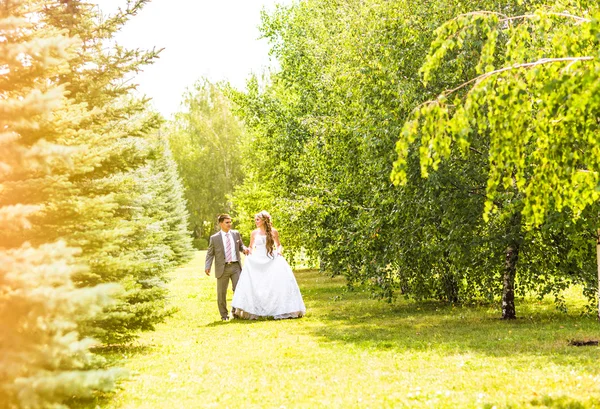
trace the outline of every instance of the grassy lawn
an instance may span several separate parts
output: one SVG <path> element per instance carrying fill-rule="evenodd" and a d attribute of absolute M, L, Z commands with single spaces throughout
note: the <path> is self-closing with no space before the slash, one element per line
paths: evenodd
<path fill-rule="evenodd" d="M 600 408 L 599 346 L 576 347 L 567 345 L 570 339 L 600 339 L 600 325 L 592 318 L 581 318 L 574 303 L 569 315 L 556 312 L 550 303 L 530 302 L 517 304 L 517 314 L 522 318 L 509 322 L 500 321 L 497 309 L 457 307 L 436 303 L 417 304 L 402 300 L 393 305 L 371 299 L 363 292 L 343 293 L 343 279 L 331 279 L 311 270 L 296 272 L 308 311 L 306 317 L 298 320 L 233 321 L 221 323 L 216 304 L 216 281 L 203 273 L 204 253 L 199 253 L 191 263 L 175 272 L 171 283 L 172 303 L 181 310 L 154 332 L 143 335 L 134 345 L 119 351 L 120 364 L 132 373 L 118 394 L 99 404 L 99 408 L 390 408 L 417 407 L 448 408 Z"/>

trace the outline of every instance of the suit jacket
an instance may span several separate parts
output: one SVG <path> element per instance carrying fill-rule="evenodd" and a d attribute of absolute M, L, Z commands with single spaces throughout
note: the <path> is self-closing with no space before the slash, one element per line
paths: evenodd
<path fill-rule="evenodd" d="M 226 260 L 224 243 L 220 231 L 210 237 L 208 250 L 207 251 L 205 263 L 205 271 L 211 268 L 213 260 L 215 261 L 215 277 L 220 278 L 223 274 L 225 264 Z M 240 251 L 243 251 L 245 248 L 239 232 L 232 229 L 229 231 L 235 243 L 234 251 L 236 252 L 237 260 L 241 267 L 241 262 Z"/>

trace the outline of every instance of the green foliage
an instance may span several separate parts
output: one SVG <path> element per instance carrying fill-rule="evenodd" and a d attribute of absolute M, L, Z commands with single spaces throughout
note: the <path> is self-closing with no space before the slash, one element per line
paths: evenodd
<path fill-rule="evenodd" d="M 242 172 L 240 146 L 244 131 L 241 124 L 231 111 L 231 103 L 222 91 L 223 85 L 216 85 L 203 78 L 184 96 L 183 111 L 177 114 L 175 119 L 166 129 L 171 148 L 185 189 L 185 196 L 190 217 L 190 227 L 199 246 L 201 239 L 207 240 L 213 232 L 218 214 L 231 211 L 231 204 L 228 197 L 242 180 Z"/>
<path fill-rule="evenodd" d="M 577 17 L 587 6 L 577 2 L 558 2 L 551 8 L 541 8 L 533 13 L 510 17 L 499 13 L 485 12 L 470 13 L 449 21 L 438 29 L 429 55 L 422 68 L 425 81 L 435 81 L 448 75 L 447 67 L 455 57 L 448 52 L 467 49 L 465 38 L 476 37 L 483 39 L 477 63 L 477 75 L 457 86 L 449 82 L 439 97 L 418 107 L 404 127 L 396 147 L 398 156 L 391 179 L 396 183 L 406 183 L 414 143 L 419 146 L 420 174 L 428 177 L 430 169 L 439 170 L 439 164 L 451 157 L 453 149 L 460 152 L 464 160 L 472 161 L 473 152 L 484 153 L 490 171 L 485 176 L 485 194 L 484 221 L 494 224 L 494 220 L 507 220 L 511 214 L 523 213 L 524 223 L 518 236 L 526 256 L 520 258 L 520 285 L 526 289 L 534 289 L 541 294 L 558 292 L 572 281 L 584 283 L 584 291 L 590 299 L 594 298 L 595 252 L 598 206 L 598 164 L 596 160 L 598 124 L 597 71 L 598 29 L 597 4 L 583 14 L 590 17 Z M 479 147 L 482 138 L 486 139 L 487 149 L 482 151 Z"/>
<path fill-rule="evenodd" d="M 146 108 L 146 100 L 130 97 L 129 93 L 136 85 L 125 80 L 157 57 L 159 51 L 127 50 L 114 43 L 113 38 L 120 28 L 143 7 L 147 0 L 129 2 L 113 16 L 103 18 L 96 7 L 77 1 L 44 8 L 40 19 L 46 24 L 76 35 L 84 46 L 78 49 L 77 58 L 71 60 L 67 71 L 56 81 L 67 89 L 72 108 L 68 111 L 56 113 L 52 121 L 62 123 L 65 133 L 46 133 L 74 149 L 70 157 L 74 166 L 62 170 L 43 192 L 44 210 L 35 220 L 29 240 L 37 241 L 61 238 L 82 250 L 80 260 L 91 268 L 75 277 L 77 284 L 82 287 L 111 282 L 120 282 L 126 291 L 120 301 L 94 320 L 86 322 L 82 330 L 106 343 L 124 342 L 135 338 L 140 330 L 148 330 L 173 312 L 166 304 L 165 275 L 170 268 L 186 260 L 191 250 L 191 242 L 187 230 L 187 219 L 180 185 L 166 145 L 154 135 L 162 123 L 160 116 Z"/>
<path fill-rule="evenodd" d="M 203 238 L 196 238 L 198 239 L 194 239 L 192 242 L 193 247 L 198 250 L 206 250 L 208 247 L 209 243 L 207 239 Z"/>
<path fill-rule="evenodd" d="M 318 257 L 324 270 L 347 277 L 350 287 L 364 282 L 371 285 L 374 295 L 391 300 L 399 293 L 421 299 L 435 297 L 452 301 L 497 296 L 505 246 L 497 237 L 506 235 L 499 221 L 496 229 L 487 228 L 477 216 L 483 209 L 487 164 L 484 157 L 467 163 L 457 154 L 444 166 L 439 178 L 420 181 L 418 152 L 413 152 L 406 173 L 412 184 L 396 189 L 388 178 L 394 160 L 393 149 L 405 120 L 415 106 L 444 86 L 442 81 L 422 87 L 419 68 L 434 37 L 434 29 L 450 18 L 483 6 L 482 2 L 449 2 L 321 1 L 314 0 L 283 8 L 264 18 L 263 31 L 281 65 L 281 71 L 274 74 L 262 85 L 255 79 L 249 82 L 248 93 L 235 97 L 252 136 L 244 158 L 249 168 L 243 190 L 236 192 L 234 203 L 248 214 L 251 207 L 250 193 L 256 191 L 271 201 L 270 209 L 279 216 L 283 240 Z M 470 55 L 460 55 L 460 73 L 450 71 L 446 78 L 459 83 L 477 70 L 477 63 L 471 55 L 478 55 L 481 47 L 473 43 Z M 484 5 L 507 12 L 514 8 L 513 2 L 489 2 Z M 485 140 L 472 148 L 485 150 Z"/>
<path fill-rule="evenodd" d="M 89 261 L 97 268 L 86 275 L 79 275 L 80 283 L 106 279 L 95 272 L 102 271 L 122 283 L 127 291 L 121 303 L 106 311 L 104 316 L 86 324 L 88 333 L 108 343 L 121 343 L 131 340 L 139 330 L 153 330 L 156 323 L 161 322 L 174 311 L 166 302 L 168 294 L 165 286 L 166 274 L 174 267 L 188 260 L 192 253 L 191 238 L 187 228 L 187 214 L 182 186 L 176 171 L 176 166 L 170 154 L 167 142 L 157 137 L 146 136 L 137 141 L 138 153 L 142 148 L 148 151 L 145 164 L 133 170 L 103 179 L 108 185 L 95 184 L 117 194 L 119 206 L 117 210 L 118 218 L 110 221 L 117 224 L 115 236 L 110 232 L 104 232 L 98 242 L 91 246 L 89 256 L 95 256 L 97 261 Z M 99 248 L 112 250 L 105 257 L 98 259 L 96 255 Z M 107 236 L 112 239 L 104 241 Z"/>
<path fill-rule="evenodd" d="M 349 288 L 366 283 L 374 295 L 392 302 L 398 295 L 419 299 L 434 298 L 456 303 L 474 300 L 497 301 L 518 270 L 515 293 L 557 294 L 572 282 L 583 283 L 586 295 L 592 295 L 594 242 L 593 209 L 585 210 L 578 222 L 565 222 L 569 217 L 551 211 L 544 224 L 528 231 L 522 227 L 531 220 L 520 215 L 530 205 L 522 199 L 528 194 L 520 176 L 513 180 L 505 155 L 490 161 L 490 153 L 498 150 L 491 127 L 496 126 L 498 136 L 508 128 L 535 124 L 531 118 L 519 118 L 518 104 L 532 101 L 522 86 L 505 86 L 504 101 L 516 104 L 511 121 L 503 121 L 485 102 L 465 106 L 482 121 L 459 114 L 471 87 L 461 85 L 485 72 L 505 66 L 505 55 L 512 55 L 511 65 L 525 52 L 506 31 L 511 29 L 524 41 L 542 42 L 540 30 L 517 29 L 525 14 L 546 1 L 402 2 L 313 0 L 278 8 L 271 15 L 264 15 L 262 30 L 282 68 L 266 79 L 250 79 L 246 93 L 230 92 L 249 133 L 243 152 L 246 179 L 234 194 L 235 211 L 246 218 L 261 206 L 274 213 L 284 242 L 296 249 L 303 248 L 320 261 L 321 269 L 333 275 L 345 275 Z M 534 153 L 520 137 L 520 130 L 512 130 L 506 145 L 527 156 Z M 496 165 L 505 170 L 494 186 L 488 183 Z M 517 255 L 509 269 L 506 262 L 507 248 Z M 569 144 L 552 148 L 568 153 Z M 524 176 L 541 169 L 527 167 Z M 553 33 L 554 45 L 562 44 Z M 435 103 L 426 102 L 441 94 Z M 490 214 L 490 202 L 497 211 Z"/>
<path fill-rule="evenodd" d="M 186 206 L 183 183 L 177 171 L 177 165 L 174 159 L 167 140 L 159 138 L 153 141 L 157 155 L 149 164 L 147 168 L 148 176 L 144 178 L 153 194 L 154 200 L 149 202 L 148 212 L 150 217 L 154 220 L 155 224 L 150 226 L 150 229 L 156 232 L 161 232 L 161 237 L 154 241 L 167 245 L 171 253 L 169 259 L 172 268 L 187 262 L 191 259 L 193 252 L 190 233 L 187 228 L 189 216 Z"/>
<path fill-rule="evenodd" d="M 420 107 L 406 126 L 397 148 L 399 155 L 393 175 L 395 183 L 403 182 L 408 146 L 419 137 L 424 148 L 420 157 L 424 176 L 429 168 L 435 169 L 440 157 L 448 157 L 450 143 L 455 142 L 465 150 L 479 133 L 488 133 L 490 140 L 489 160 L 492 164 L 487 184 L 486 216 L 498 209 L 494 203 L 501 189 L 515 185 L 523 194 L 524 212 L 529 224 L 540 225 L 549 211 L 569 208 L 576 218 L 588 206 L 598 201 L 597 125 L 598 100 L 595 96 L 598 83 L 596 62 L 598 45 L 598 17 L 586 18 L 567 13 L 578 11 L 577 2 L 558 2 L 554 9 L 541 9 L 531 15 L 510 18 L 498 15 L 474 13 L 449 22 L 438 30 L 438 40 L 433 43 L 430 56 L 423 66 L 425 81 L 429 80 L 446 55 L 445 50 L 463 46 L 459 38 L 484 26 L 489 38 L 483 38 L 486 53 L 481 56 L 478 64 L 485 72 L 468 83 L 470 90 L 460 99 L 448 99 L 457 89 L 444 92 L 439 98 Z M 501 51 L 496 48 L 496 39 L 500 36 L 507 37 L 507 47 Z M 495 70 L 489 61 L 494 53 L 502 66 Z M 463 35 L 453 36 L 454 31 Z"/>
<path fill-rule="evenodd" d="M 62 139 L 77 131 L 71 125 L 79 120 L 79 107 L 66 97 L 65 87 L 56 79 L 69 74 L 69 65 L 76 57 L 81 43 L 54 26 L 45 24 L 37 13 L 46 3 L 39 1 L 6 1 L 0 8 L 0 125 L 0 224 L 0 311 L 2 318 L 0 337 L 0 408 L 65 408 L 64 403 L 72 399 L 91 397 L 95 392 L 114 390 L 116 380 L 123 374 L 121 370 L 105 368 L 106 362 L 89 351 L 98 342 L 82 337 L 79 322 L 96 319 L 104 308 L 113 304 L 120 291 L 117 284 L 90 285 L 85 288 L 78 288 L 74 278 L 87 272 L 87 267 L 81 263 L 80 250 L 67 246 L 64 241 L 55 241 L 47 235 L 36 237 L 37 219 L 49 206 L 47 191 L 62 189 L 70 183 L 64 173 L 74 169 L 71 157 L 77 152 Z"/>
<path fill-rule="evenodd" d="M 77 265 L 74 255 L 78 252 L 66 247 L 63 242 L 35 247 L 26 244 L 16 249 L 0 250 L 0 310 L 3 316 L 2 332 L 0 336 L 2 367 L 0 371 L 0 408 L 31 408 L 64 407 L 60 404 L 74 398 L 90 398 L 95 391 L 114 391 L 116 380 L 124 375 L 124 371 L 114 368 L 103 368 L 106 364 L 102 358 L 90 352 L 90 348 L 98 342 L 80 336 L 77 323 L 85 319 L 93 319 L 108 305 L 113 302 L 118 286 L 106 284 L 82 289 L 75 287 L 71 277 L 83 268 Z"/>
<path fill-rule="evenodd" d="M 130 2 L 114 16 L 103 20 L 97 8 L 82 2 L 74 1 L 49 5 L 41 9 L 36 30 L 51 30 L 69 33 L 79 39 L 73 43 L 74 56 L 60 65 L 60 72 L 53 74 L 51 83 L 67 94 L 66 103 L 55 107 L 52 114 L 41 117 L 35 128 L 26 128 L 17 122 L 12 127 L 25 143 L 44 137 L 45 141 L 69 147 L 69 163 L 52 162 L 48 164 L 53 172 L 45 176 L 40 174 L 27 183 L 6 183 L 0 195 L 0 203 L 44 203 L 41 211 L 31 218 L 32 229 L 18 236 L 11 236 L 11 246 L 27 241 L 37 244 L 63 239 L 70 245 L 83 249 L 77 260 L 90 268 L 74 276 L 80 288 L 102 283 L 121 282 L 127 290 L 119 304 L 83 327 L 87 334 L 99 337 L 105 342 L 122 342 L 134 338 L 139 330 L 150 329 L 173 311 L 165 305 L 166 296 L 163 279 L 169 269 L 188 258 L 191 248 L 181 188 L 165 143 L 154 136 L 162 121 L 158 114 L 147 111 L 146 101 L 127 96 L 134 85 L 124 80 L 157 57 L 157 51 L 126 50 L 114 43 L 113 36 L 127 20 L 137 13 L 146 1 Z M 23 105 L 31 106 L 34 102 L 25 100 Z M 34 84 L 33 90 L 45 85 Z"/>

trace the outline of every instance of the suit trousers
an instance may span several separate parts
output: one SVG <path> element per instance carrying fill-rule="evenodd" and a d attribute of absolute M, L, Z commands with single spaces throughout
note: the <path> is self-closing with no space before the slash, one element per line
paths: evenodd
<path fill-rule="evenodd" d="M 229 283 L 230 279 L 232 283 L 232 290 L 235 291 L 238 281 L 240 276 L 241 268 L 239 261 L 231 264 L 226 264 L 224 267 L 223 275 L 217 279 L 217 302 L 221 318 L 228 318 L 227 300 L 226 300 Z"/>

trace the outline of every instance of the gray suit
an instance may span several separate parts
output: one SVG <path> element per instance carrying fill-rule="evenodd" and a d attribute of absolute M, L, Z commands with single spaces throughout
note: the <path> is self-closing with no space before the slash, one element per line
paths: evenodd
<path fill-rule="evenodd" d="M 238 261 L 226 265 L 225 248 L 224 243 L 220 231 L 210 237 L 209 245 L 206 256 L 205 265 L 205 270 L 210 270 L 214 259 L 215 265 L 215 276 L 217 279 L 217 303 L 221 317 L 225 319 L 228 317 L 228 312 L 226 299 L 229 280 L 231 280 L 233 292 L 235 291 L 241 270 L 241 262 L 240 251 L 244 251 L 245 247 L 238 231 L 233 229 L 229 231 L 235 244 L 234 250 Z"/>

